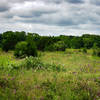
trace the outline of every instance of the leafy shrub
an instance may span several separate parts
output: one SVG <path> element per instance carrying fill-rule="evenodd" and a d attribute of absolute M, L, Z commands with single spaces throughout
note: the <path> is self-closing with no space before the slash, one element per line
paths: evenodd
<path fill-rule="evenodd" d="M 24 67 L 28 69 L 32 68 L 35 69 L 39 69 L 43 68 L 44 65 L 43 64 L 39 58 L 30 56 L 31 57 L 26 57 L 25 62 L 24 60 L 25 64 L 24 62 Z"/>
<path fill-rule="evenodd" d="M 1 43 L 2 47 L 3 50 L 7 52 L 7 51 L 12 50 L 14 50 L 16 44 L 21 41 L 24 41 L 26 37 L 26 35 L 24 31 L 20 32 L 16 32 L 9 31 L 5 32 L 2 34 L 1 40 L 2 39 Z"/>
<path fill-rule="evenodd" d="M 58 41 L 58 42 L 54 44 L 54 46 L 55 50 L 60 51 L 65 51 L 65 49 L 66 47 L 64 42 L 62 41 Z"/>
<path fill-rule="evenodd" d="M 12 63 L 7 65 L 6 67 L 2 66 L 0 66 L 0 70 L 3 70 L 9 72 L 13 72 L 17 70 L 19 70 L 26 69 L 24 70 L 28 69 L 26 70 L 32 69 L 37 71 L 40 70 L 54 71 L 60 72 L 61 71 L 66 71 L 63 65 L 57 65 L 53 63 L 54 64 L 43 63 L 40 58 L 31 56 L 30 57 L 26 57 L 22 62 L 18 63 L 16 63 L 12 64 Z"/>
<path fill-rule="evenodd" d="M 20 43 L 16 43 L 18 44 L 16 45 L 14 54 L 17 58 L 18 57 L 26 56 L 27 52 L 27 42 L 18 42 Z"/>
<path fill-rule="evenodd" d="M 87 49 L 85 48 L 83 48 L 82 52 L 85 53 L 87 53 Z"/>
<path fill-rule="evenodd" d="M 93 47 L 93 51 L 92 55 L 100 57 L 100 49 L 96 43 L 94 43 Z"/>
<path fill-rule="evenodd" d="M 45 51 L 56 51 L 56 49 L 55 49 L 53 44 L 51 45 L 50 45 L 46 47 L 45 46 Z"/>
<path fill-rule="evenodd" d="M 18 45 L 16 45 L 14 54 L 16 57 L 20 57 L 21 58 L 27 56 L 37 56 L 37 50 L 35 44 L 31 44 L 27 42 L 23 41 L 25 42 L 20 42 L 16 44 Z"/>
<path fill-rule="evenodd" d="M 62 71 L 66 71 L 65 70 L 62 65 L 62 68 L 61 65 L 50 64 L 44 63 L 37 57 L 35 57 L 29 56 L 31 57 L 26 57 L 25 62 L 24 60 L 23 64 L 20 65 L 25 67 L 24 68 L 30 69 L 31 68 L 36 70 L 40 70 L 38 69 L 43 70 L 54 71 L 58 71 L 58 72 Z M 20 67 L 19 66 L 19 68 L 20 68 Z"/>
<path fill-rule="evenodd" d="M 93 53 L 92 54 L 93 56 L 97 56 L 100 57 L 100 48 L 96 48 L 98 49 L 93 49 Z"/>
<path fill-rule="evenodd" d="M 27 56 L 32 56 L 36 57 L 38 54 L 37 55 L 37 50 L 36 46 L 34 42 L 30 42 L 32 43 L 28 43 L 27 48 Z"/>
<path fill-rule="evenodd" d="M 65 43 L 63 42 L 65 41 L 59 41 L 55 43 L 50 45 L 51 46 L 46 47 L 45 50 L 50 51 L 65 51 L 66 47 Z"/>

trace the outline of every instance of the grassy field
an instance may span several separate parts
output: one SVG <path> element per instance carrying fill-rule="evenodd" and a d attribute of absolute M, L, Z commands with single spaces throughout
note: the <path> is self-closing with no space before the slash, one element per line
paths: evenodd
<path fill-rule="evenodd" d="M 25 64 L 23 63 L 27 60 L 23 59 L 17 59 L 13 56 L 13 52 L 10 52 L 6 53 L 1 51 L 0 54 L 0 100 L 100 100 L 100 57 L 91 56 L 92 50 L 88 50 L 88 53 L 85 54 L 81 52 L 78 51 L 80 50 L 75 50 L 69 49 L 68 51 L 62 52 L 39 52 L 39 57 L 40 61 L 48 67 L 51 65 L 55 67 L 56 68 L 55 66 L 59 66 L 57 68 L 57 70 L 46 70 L 40 69 L 36 70 L 32 68 L 28 69 L 24 68 Z M 10 71 L 9 68 L 10 68 L 14 66 L 14 65 L 18 66 L 20 65 L 23 67 L 20 69 L 14 69 L 12 68 Z M 36 66 L 45 66 L 40 63 Z M 31 66 L 32 66 L 31 62 L 26 65 Z M 60 70 L 59 68 L 60 66 Z"/>

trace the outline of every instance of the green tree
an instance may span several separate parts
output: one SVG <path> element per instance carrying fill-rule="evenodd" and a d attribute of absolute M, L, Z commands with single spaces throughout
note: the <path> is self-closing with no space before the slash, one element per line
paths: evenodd
<path fill-rule="evenodd" d="M 78 49 L 83 47 L 83 42 L 81 37 L 75 37 L 70 41 L 71 43 L 70 44 L 71 48 Z"/>
<path fill-rule="evenodd" d="M 29 55 L 33 56 L 37 56 L 37 49 L 33 36 L 34 38 L 34 34 L 28 33 L 26 40 L 28 44 L 27 45 L 28 50 L 27 51 L 27 56 L 31 56 Z"/>
<path fill-rule="evenodd" d="M 4 51 L 8 51 L 9 50 L 14 49 L 15 44 L 17 43 L 16 36 L 12 31 L 8 31 L 4 33 L 3 32 L 2 39 L 2 48 Z"/>
<path fill-rule="evenodd" d="M 2 49 L 5 51 L 11 50 L 15 48 L 15 45 L 18 43 L 16 42 L 24 41 L 26 37 L 26 36 L 25 32 L 18 32 L 6 31 L 8 32 L 4 32 L 2 35 Z"/>
<path fill-rule="evenodd" d="M 37 56 L 37 51 L 36 47 L 34 43 L 29 43 L 25 41 L 21 42 L 17 43 L 17 44 L 15 48 L 14 54 L 16 57 L 20 57 L 23 58 L 21 57 L 32 56 Z"/>
<path fill-rule="evenodd" d="M 24 41 L 25 42 L 19 42 L 17 43 L 15 48 L 14 55 L 17 57 L 24 57 L 28 54 L 27 53 L 28 48 L 27 47 L 28 43 Z"/>
<path fill-rule="evenodd" d="M 59 51 L 65 51 L 66 47 L 65 43 L 63 42 L 65 41 L 59 41 L 53 45 L 54 50 Z"/>

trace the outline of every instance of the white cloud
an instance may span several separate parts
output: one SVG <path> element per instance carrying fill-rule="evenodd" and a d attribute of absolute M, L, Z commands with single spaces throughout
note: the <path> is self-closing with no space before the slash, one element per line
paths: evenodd
<path fill-rule="evenodd" d="M 0 1 L 0 26 L 1 32 L 9 30 L 18 31 L 26 31 L 35 32 L 39 33 L 43 35 L 52 35 L 67 34 L 76 35 L 80 35 L 83 33 L 93 33 L 100 34 L 99 31 L 100 33 L 99 25 L 100 27 L 100 10 L 99 12 L 100 6 L 97 5 L 98 1 L 88 0 L 43 0 L 20 0 L 5 0 L 3 1 L 4 2 Z M 6 2 L 6 6 L 5 4 Z"/>

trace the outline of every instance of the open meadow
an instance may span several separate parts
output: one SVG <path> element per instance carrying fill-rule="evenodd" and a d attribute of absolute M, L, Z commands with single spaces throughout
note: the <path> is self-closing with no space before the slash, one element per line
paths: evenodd
<path fill-rule="evenodd" d="M 69 49 L 65 51 L 45 52 L 39 52 L 39 56 L 37 57 L 32 57 L 21 59 L 15 58 L 13 55 L 13 51 L 8 51 L 10 52 L 6 53 L 2 51 L 0 53 L 0 100 L 100 100 L 100 57 L 92 56 L 92 52 L 91 48 L 86 54 L 77 49 Z"/>
<path fill-rule="evenodd" d="M 0 0 L 0 100 L 100 100 L 100 0 Z"/>

